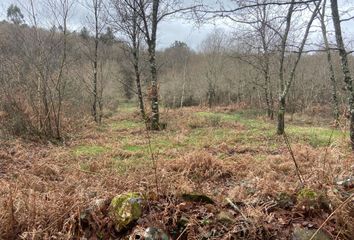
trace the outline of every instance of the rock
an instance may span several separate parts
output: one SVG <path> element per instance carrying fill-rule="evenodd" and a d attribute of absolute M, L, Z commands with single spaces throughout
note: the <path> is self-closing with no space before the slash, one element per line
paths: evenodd
<path fill-rule="evenodd" d="M 189 193 L 184 193 L 186 194 L 182 194 L 182 196 L 181 196 L 183 200 L 188 201 L 197 202 L 201 203 L 214 204 L 215 202 L 209 197 L 205 195 L 201 194 Z"/>
<path fill-rule="evenodd" d="M 350 189 L 354 188 L 354 177 L 349 177 L 344 179 L 340 181 L 337 181 L 336 184 L 340 186 L 341 186 L 346 189 Z"/>
<path fill-rule="evenodd" d="M 144 233 L 144 240 L 170 240 L 171 238 L 162 230 L 157 228 L 151 227 L 150 227 L 146 229 Z"/>
<path fill-rule="evenodd" d="M 129 240 L 171 240 L 172 238 L 166 233 L 161 229 L 152 227 L 148 227 L 145 231 L 143 228 L 138 227 L 134 232 L 129 238 Z"/>
<path fill-rule="evenodd" d="M 295 202 L 295 198 L 291 195 L 287 193 L 283 192 L 282 192 L 278 194 L 276 198 L 277 206 L 283 209 L 289 209 L 294 206 Z"/>
<path fill-rule="evenodd" d="M 308 188 L 304 188 L 298 193 L 297 198 L 297 205 L 303 210 L 308 213 L 316 212 L 317 211 L 321 210 L 328 211 L 331 209 L 329 200 L 327 198 L 324 194 L 315 190 Z"/>
<path fill-rule="evenodd" d="M 298 228 L 295 228 L 292 236 L 292 240 L 307 240 L 311 239 L 312 235 L 316 232 L 316 229 L 311 229 L 296 227 Z M 323 231 L 321 230 L 319 230 L 317 234 L 314 236 L 313 240 L 331 240 L 331 237 Z"/>
<path fill-rule="evenodd" d="M 217 215 L 217 219 L 219 222 L 227 224 L 235 222 L 234 221 L 234 216 L 228 212 L 226 211 L 222 211 Z"/>
<path fill-rule="evenodd" d="M 182 228 L 186 227 L 189 222 L 189 219 L 185 216 L 181 216 L 177 222 L 177 226 L 181 228 Z"/>
<path fill-rule="evenodd" d="M 110 202 L 105 199 L 97 199 L 95 200 L 89 204 L 89 206 L 84 210 L 80 212 L 80 220 L 83 221 L 90 221 L 90 220 L 92 217 L 92 215 L 96 215 L 102 213 L 103 210 L 107 207 L 109 203 Z"/>
<path fill-rule="evenodd" d="M 120 232 L 121 231 L 140 218 L 142 214 L 142 196 L 138 193 L 125 193 L 127 194 L 122 194 L 115 197 L 111 200 L 109 214 L 111 218 L 114 222 L 116 231 Z"/>

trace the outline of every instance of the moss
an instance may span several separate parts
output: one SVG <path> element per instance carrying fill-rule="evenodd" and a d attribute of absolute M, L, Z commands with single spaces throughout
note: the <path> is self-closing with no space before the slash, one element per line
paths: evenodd
<path fill-rule="evenodd" d="M 301 200 L 305 200 L 316 201 L 318 198 L 318 194 L 315 190 L 308 188 L 303 188 L 298 194 L 298 200 L 303 201 Z"/>
<path fill-rule="evenodd" d="M 127 193 L 125 194 L 119 195 L 115 197 L 111 200 L 110 207 L 110 215 L 112 219 L 113 219 L 115 223 L 115 227 L 118 232 L 128 227 L 132 223 L 140 218 L 142 214 L 142 196 L 138 193 Z"/>
<path fill-rule="evenodd" d="M 76 147 L 73 151 L 75 156 L 82 156 L 84 155 L 89 156 L 93 156 L 101 154 L 109 150 L 108 148 L 102 146 L 92 145 L 84 145 Z"/>

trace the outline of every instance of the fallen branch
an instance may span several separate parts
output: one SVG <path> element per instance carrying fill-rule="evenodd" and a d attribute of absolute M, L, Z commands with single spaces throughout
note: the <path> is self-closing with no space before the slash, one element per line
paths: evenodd
<path fill-rule="evenodd" d="M 234 204 L 231 200 L 232 199 L 227 198 L 225 199 L 230 205 L 230 206 L 234 208 L 237 212 L 241 214 L 241 215 L 244 219 L 247 223 L 248 221 L 247 217 L 241 212 L 241 211 L 238 207 L 238 206 Z"/>

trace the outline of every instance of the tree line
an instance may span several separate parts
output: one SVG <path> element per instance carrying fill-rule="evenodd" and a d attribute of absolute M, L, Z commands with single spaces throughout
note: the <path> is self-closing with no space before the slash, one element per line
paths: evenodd
<path fill-rule="evenodd" d="M 85 0 L 79 1 L 65 0 L 31 1 L 20 6 L 12 5 L 7 8 L 7 21 L 0 25 L 2 35 L 0 43 L 1 118 L 4 128 L 15 134 L 30 133 L 46 138 L 63 139 L 62 131 L 69 132 L 72 125 L 88 113 L 99 125 L 108 109 L 114 109 L 123 98 L 136 99 L 142 119 L 150 130 L 160 130 L 160 105 L 173 108 L 197 105 L 212 107 L 218 105 L 241 104 L 262 109 L 270 119 L 277 118 L 277 134 L 283 134 L 285 130 L 285 113 L 301 112 L 317 106 L 330 107 L 326 112 L 331 112 L 337 125 L 342 114 L 349 118 L 350 139 L 354 144 L 354 96 L 351 72 L 353 68 L 351 64 L 352 54 L 343 35 L 342 23 L 353 20 L 349 12 L 343 12 L 336 0 L 277 1 L 271 0 L 236 0 L 224 5 L 222 1 L 218 4 L 208 5 L 202 1 L 186 2 L 175 0 Z M 177 41 L 165 49 L 158 49 L 160 35 L 159 26 L 165 19 L 186 18 L 198 25 L 212 20 L 218 22 L 214 30 L 203 40 L 198 49 L 192 49 L 185 43 Z M 70 29 L 71 19 L 77 5 L 85 11 L 85 18 L 79 30 Z M 221 30 L 226 23 L 232 30 Z"/>

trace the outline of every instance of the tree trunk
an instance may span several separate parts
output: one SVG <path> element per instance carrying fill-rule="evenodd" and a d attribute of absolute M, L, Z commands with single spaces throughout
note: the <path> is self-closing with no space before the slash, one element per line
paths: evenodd
<path fill-rule="evenodd" d="M 289 8 L 286 20 L 286 26 L 285 33 L 282 40 L 281 49 L 281 58 L 279 75 L 280 77 L 280 89 L 281 91 L 279 99 L 278 127 L 277 132 L 279 134 L 283 134 L 285 126 L 284 127 L 285 104 L 285 100 L 287 96 L 290 89 L 291 85 L 294 80 L 297 67 L 302 55 L 303 50 L 306 43 L 309 32 L 312 24 L 318 12 L 321 2 L 321 0 L 315 4 L 315 8 L 308 23 L 300 46 L 297 55 L 296 60 L 290 73 L 288 81 L 284 82 L 284 63 L 286 46 L 291 23 L 292 13 L 293 15 L 295 2 L 296 1 L 292 0 L 291 4 Z"/>
<path fill-rule="evenodd" d="M 140 67 L 134 66 L 136 78 L 136 84 L 138 96 L 139 106 L 140 113 L 144 122 L 146 119 L 146 115 L 145 110 L 143 97 L 142 93 L 141 84 L 139 68 Z"/>
<path fill-rule="evenodd" d="M 95 42 L 94 50 L 93 69 L 93 94 L 92 113 L 95 122 L 98 123 L 100 122 L 98 115 L 98 85 L 98 55 L 99 35 L 98 16 L 98 6 L 96 1 L 94 5 L 95 25 L 95 37 L 94 44 Z"/>
<path fill-rule="evenodd" d="M 152 12 L 152 19 L 151 38 L 148 42 L 149 54 L 150 69 L 151 75 L 151 109 L 152 113 L 151 120 L 151 130 L 159 130 L 159 109 L 158 88 L 157 77 L 156 54 L 156 40 L 158 20 L 158 12 L 160 0 L 155 0 L 153 1 Z"/>
<path fill-rule="evenodd" d="M 332 90 L 332 96 L 333 110 L 336 126 L 338 125 L 340 113 L 339 112 L 339 106 L 337 94 L 337 85 L 335 76 L 334 69 L 332 62 L 332 58 L 329 44 L 327 36 L 327 31 L 325 23 L 325 18 L 326 0 L 324 0 L 321 15 L 320 13 L 320 18 L 322 33 L 325 47 L 327 55 L 327 60 L 330 77 L 331 84 Z"/>
<path fill-rule="evenodd" d="M 279 101 L 278 119 L 277 132 L 278 135 L 280 135 L 284 134 L 285 126 L 285 98 L 281 98 Z"/>
<path fill-rule="evenodd" d="M 333 22 L 334 26 L 336 40 L 339 51 L 341 62 L 342 71 L 344 75 L 344 79 L 349 96 L 348 101 L 350 117 L 350 138 L 352 150 L 354 150 L 354 95 L 353 88 L 352 79 L 348 64 L 347 53 L 345 49 L 343 40 L 339 14 L 338 9 L 338 5 L 337 0 L 331 0 L 331 5 Z"/>

